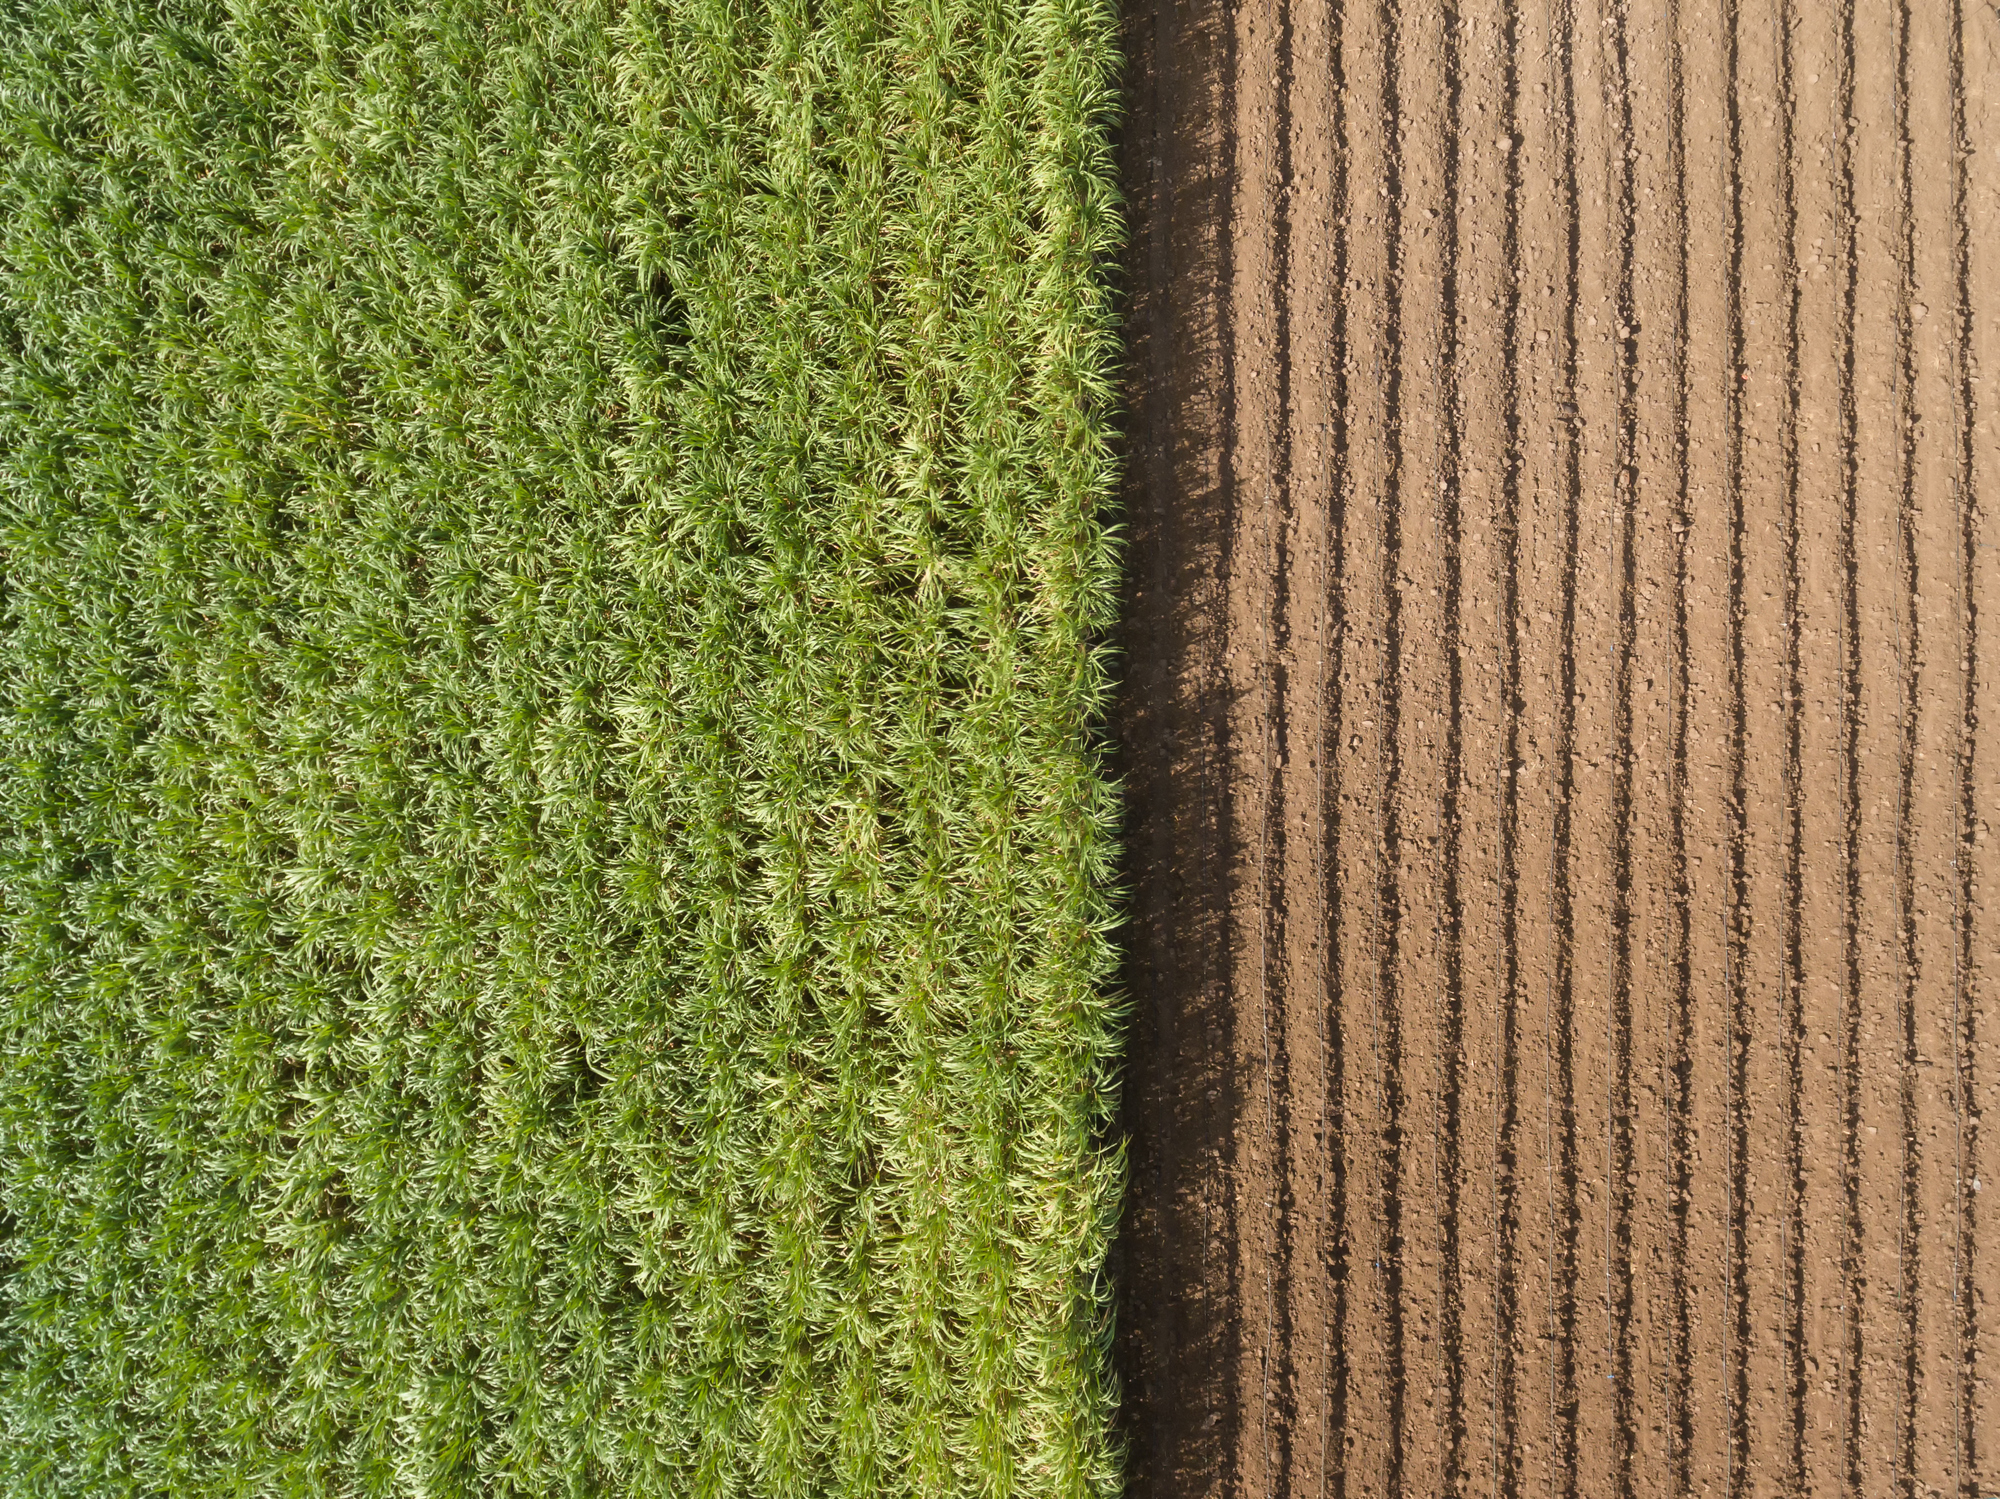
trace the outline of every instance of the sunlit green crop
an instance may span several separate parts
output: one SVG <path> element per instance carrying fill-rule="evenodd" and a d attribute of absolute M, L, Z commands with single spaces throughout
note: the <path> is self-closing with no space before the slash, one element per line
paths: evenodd
<path fill-rule="evenodd" d="M 0 0 L 0 1493 L 50 1495 L 1091 1495 L 1116 1489 L 1102 1270 L 1119 1177 L 1104 1131 L 1118 1027 L 1108 936 L 1115 803 L 1094 751 L 1116 556 L 1107 524 L 1112 13 L 1107 0 L 407 0 L 403 5 Z"/>

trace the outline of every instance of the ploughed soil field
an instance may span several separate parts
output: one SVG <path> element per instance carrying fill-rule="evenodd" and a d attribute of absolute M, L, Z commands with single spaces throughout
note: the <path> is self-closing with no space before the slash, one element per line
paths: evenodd
<path fill-rule="evenodd" d="M 1133 1493 L 1146 1496 L 1990 1495 L 2000 1484 L 2000 839 L 2000 213 L 2000 13 L 1986 0 L 1468 0 L 1355 6 L 1331 0 L 1134 0 L 1124 166 L 1132 214 L 1128 593 L 1120 728 L 1128 790 L 1131 1171 L 1119 1317 Z"/>

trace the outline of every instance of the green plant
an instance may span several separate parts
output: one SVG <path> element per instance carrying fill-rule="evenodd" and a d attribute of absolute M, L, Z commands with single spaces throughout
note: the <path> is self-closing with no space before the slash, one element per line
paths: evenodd
<path fill-rule="evenodd" d="M 1101 269 L 1117 229 L 1106 151 L 1113 16 L 1105 0 L 729 0 L 167 4 L 10 0 L 0 17 L 0 1487 L 13 1494 L 1098 1494 L 1116 1489 L 1102 1268 L 1120 1168 L 1103 1135 L 1119 1015 L 1108 986 L 1113 797 L 1095 757 L 1114 569 L 1106 418 L 1112 334 Z"/>

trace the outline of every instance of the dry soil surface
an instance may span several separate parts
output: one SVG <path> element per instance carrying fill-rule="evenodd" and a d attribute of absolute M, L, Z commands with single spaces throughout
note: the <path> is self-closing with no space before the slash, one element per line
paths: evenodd
<path fill-rule="evenodd" d="M 2000 1202 L 2000 965 L 2000 734 L 2000 13 L 1989 0 L 1459 0 L 1359 5 L 1327 0 L 1133 0 L 1125 168 L 1133 218 L 1129 604 L 1121 729 L 1130 797 L 1131 1189 L 1120 1312 L 1134 1495 L 1490 1496 L 1851 1494 L 1876 1499 L 2000 1493 Z"/>

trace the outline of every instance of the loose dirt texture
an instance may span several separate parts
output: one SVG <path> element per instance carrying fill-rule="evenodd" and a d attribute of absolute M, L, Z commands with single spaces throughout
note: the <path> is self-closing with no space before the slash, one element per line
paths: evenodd
<path fill-rule="evenodd" d="M 1135 1495 L 2000 1493 L 2000 1238 L 1981 1188 L 2000 1177 L 2000 1002 L 1994 969 L 2000 744 L 1980 723 L 2000 698 L 2000 538 L 1989 517 L 2000 488 L 2000 13 L 1982 0 L 1594 4 L 1150 0 L 1129 12 L 1133 314 L 1128 677 L 1132 1180 L 1120 1322 Z"/>

